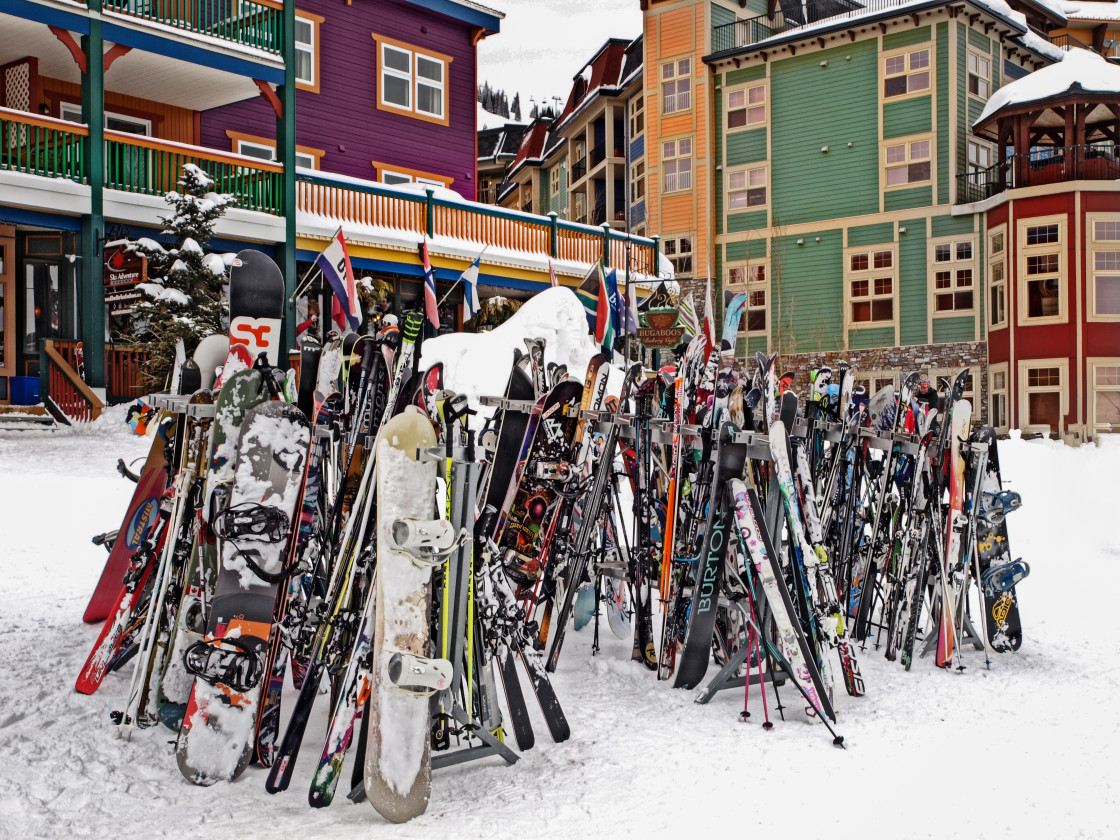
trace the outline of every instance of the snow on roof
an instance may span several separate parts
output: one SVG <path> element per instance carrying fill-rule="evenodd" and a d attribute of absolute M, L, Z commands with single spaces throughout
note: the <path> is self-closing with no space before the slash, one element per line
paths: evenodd
<path fill-rule="evenodd" d="M 521 121 L 495 114 L 485 110 L 480 103 L 476 102 L 476 128 L 479 130 L 490 128 L 500 128 L 506 125 L 526 125 L 526 121 Z"/>
<path fill-rule="evenodd" d="M 1096 53 L 1081 49 L 1074 49 L 1065 53 L 1064 60 L 1040 69 L 1002 87 L 992 95 L 978 120 L 973 125 L 979 125 L 1004 108 L 1046 100 L 1070 92 L 1090 91 L 1120 96 L 1120 67 L 1111 63 Z"/>
<path fill-rule="evenodd" d="M 1100 2 L 1100 0 L 1085 0 L 1085 2 L 1062 2 L 1062 0 L 1051 0 L 1057 2 L 1066 7 L 1062 12 L 1068 19 L 1088 21 L 1120 21 L 1120 2 Z"/>

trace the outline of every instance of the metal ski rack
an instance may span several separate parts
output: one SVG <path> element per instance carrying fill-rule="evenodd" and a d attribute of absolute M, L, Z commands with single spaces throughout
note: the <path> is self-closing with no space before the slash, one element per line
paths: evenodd
<path fill-rule="evenodd" d="M 512 410 L 527 413 L 531 412 L 537 404 L 537 400 L 520 400 L 510 399 L 503 397 L 496 397 L 484 396 L 480 398 L 480 404 L 484 406 L 496 408 L 502 410 Z"/>
<path fill-rule="evenodd" d="M 178 395 L 167 393 L 157 393 L 146 396 L 144 400 L 154 408 L 178 414 L 185 414 L 187 406 L 191 398 L 189 395 Z"/>
<path fill-rule="evenodd" d="M 746 644 L 741 647 L 728 661 L 717 674 L 698 694 L 694 702 L 703 705 L 708 703 L 719 691 L 745 687 L 748 681 L 752 685 L 762 685 L 765 681 L 777 686 L 784 685 L 787 678 L 784 673 L 771 671 L 768 667 L 763 674 L 749 672 L 746 676 L 740 676 L 736 673 L 751 653 L 751 644 Z M 721 597 L 719 602 L 722 607 L 734 607 L 739 610 L 743 619 L 753 628 L 758 637 L 763 637 L 759 624 L 766 627 L 768 614 L 765 599 L 761 599 L 759 605 L 761 614 L 757 625 L 749 613 L 739 601 L 733 602 Z"/>

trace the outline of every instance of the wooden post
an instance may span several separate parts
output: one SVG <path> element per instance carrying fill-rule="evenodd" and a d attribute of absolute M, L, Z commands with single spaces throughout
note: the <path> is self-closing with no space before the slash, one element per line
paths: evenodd
<path fill-rule="evenodd" d="M 551 211 L 547 214 L 550 220 L 550 254 L 553 259 L 558 258 L 558 224 L 557 226 L 558 215 L 555 211 Z"/>

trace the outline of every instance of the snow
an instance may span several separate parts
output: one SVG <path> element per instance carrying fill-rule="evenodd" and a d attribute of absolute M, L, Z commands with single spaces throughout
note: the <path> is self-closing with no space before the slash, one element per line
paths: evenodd
<path fill-rule="evenodd" d="M 1070 20 L 1104 21 L 1120 22 L 1120 5 L 1116 2 L 1099 2 L 1099 0 L 1083 0 L 1079 2 L 1060 4 L 1066 7 L 1064 13 Z"/>
<path fill-rule="evenodd" d="M 170 303 L 174 305 L 185 306 L 189 303 L 189 297 L 180 290 L 164 286 L 161 282 L 139 283 L 136 288 L 156 302 Z M 179 260 L 171 268 L 172 273 L 177 270 L 185 270 L 185 266 Z"/>
<path fill-rule="evenodd" d="M 1061 62 L 1042 68 L 1002 87 L 993 94 L 976 123 L 982 122 L 1003 108 L 1042 100 L 1063 94 L 1074 85 L 1079 85 L 1084 91 L 1120 94 L 1120 67 L 1108 61 L 1103 57 L 1087 50 L 1074 49 L 1067 52 Z"/>
<path fill-rule="evenodd" d="M 527 123 L 522 120 L 518 120 L 501 116 L 485 110 L 480 103 L 476 102 L 476 129 L 481 130 L 491 128 L 500 128 L 507 124 L 522 125 Z M 527 112 L 528 109 L 522 109 Z"/>
<path fill-rule="evenodd" d="M 1008 517 L 1011 550 L 1031 564 L 1031 576 L 1019 588 L 1026 637 L 1021 652 L 996 656 L 987 671 L 979 654 L 968 655 L 964 674 L 941 672 L 926 658 L 907 672 L 870 651 L 860 659 L 869 694 L 863 698 L 838 697 L 839 728 L 849 749 L 835 750 L 821 727 L 790 720 L 763 732 L 757 693 L 752 690 L 750 723 L 738 721 L 743 695 L 729 690 L 704 707 L 629 662 L 630 646 L 604 633 L 601 655 L 590 657 L 591 628 L 569 634 L 554 683 L 572 728 L 571 741 L 553 744 L 535 707 L 530 709 L 538 744 L 511 767 L 494 758 L 434 772 L 428 813 L 406 826 L 389 829 L 368 804 L 352 805 L 341 796 L 325 811 L 311 811 L 305 797 L 325 733 L 327 703 L 321 701 L 311 719 L 291 791 L 271 797 L 264 791 L 265 771 L 251 766 L 236 784 L 199 788 L 182 780 L 164 727 L 136 731 L 130 743 L 118 739 L 106 713 L 124 705 L 129 673 L 113 673 L 93 697 L 77 695 L 71 685 L 100 629 L 80 619 L 106 556 L 88 537 L 118 525 L 134 486 L 115 475 L 115 460 L 144 457 L 150 442 L 128 431 L 122 408 L 112 408 L 99 421 L 78 429 L 0 434 L 0 500 L 7 525 L 0 574 L 0 834 L 6 837 L 243 838 L 328 836 L 336 840 L 384 837 L 593 837 L 674 838 L 721 835 L 908 837 L 1023 838 L 1117 836 L 1115 758 L 1120 746 L 1114 699 L 1120 689 L 1120 659 L 1113 611 L 1094 594 L 1111 586 L 1119 553 L 1115 536 L 1115 476 L 1120 469 L 1120 438 L 1075 449 L 1048 440 L 1001 442 L 999 452 L 1008 486 L 1024 496 L 1024 510 Z M 284 698 L 286 716 L 296 696 L 289 688 Z M 781 701 L 791 708 L 798 704 L 785 689 Z"/>
<path fill-rule="evenodd" d="M 224 276 L 227 266 L 227 258 L 231 259 L 236 255 L 232 254 L 219 254 L 211 253 L 205 255 L 202 261 L 205 268 L 215 276 Z"/>
<path fill-rule="evenodd" d="M 525 338 L 543 338 L 545 342 L 545 361 L 566 365 L 572 378 L 583 379 L 588 363 L 597 350 L 588 332 L 588 326 L 583 307 L 573 291 L 565 286 L 546 289 L 525 302 L 511 318 L 491 331 L 477 334 L 454 333 L 427 340 L 421 346 L 420 369 L 426 369 L 438 362 L 444 363 L 444 386 L 457 393 L 467 395 L 472 407 L 478 408 L 479 396 L 504 396 L 514 349 L 526 352 Z M 483 407 L 481 411 L 485 415 L 492 413 L 492 409 Z"/>
<path fill-rule="evenodd" d="M 202 255 L 203 251 L 200 245 L 191 237 L 186 237 L 179 249 L 180 253 L 186 254 L 190 253 Z"/>

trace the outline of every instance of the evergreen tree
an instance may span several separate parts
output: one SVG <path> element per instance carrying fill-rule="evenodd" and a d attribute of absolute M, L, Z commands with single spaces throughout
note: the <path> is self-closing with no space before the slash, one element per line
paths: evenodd
<path fill-rule="evenodd" d="M 519 96 L 519 92 L 516 92 L 511 107 L 511 115 L 513 119 L 519 122 L 521 121 L 521 108 Z"/>
<path fill-rule="evenodd" d="M 148 282 L 137 287 L 145 295 L 128 316 L 128 331 L 132 341 L 147 353 L 146 377 L 150 386 L 162 387 L 169 373 L 178 340 L 183 339 L 188 356 L 204 337 L 228 329 L 226 292 L 233 254 L 206 253 L 205 248 L 212 236 L 214 226 L 234 202 L 233 195 L 211 192 L 212 180 L 194 164 L 184 164 L 178 191 L 169 192 L 164 198 L 174 211 L 171 216 L 161 218 L 163 233 L 173 237 L 174 245 L 167 249 L 154 240 L 143 238 L 131 244 L 131 250 L 141 252 L 148 260 Z"/>
<path fill-rule="evenodd" d="M 534 103 L 530 112 L 529 117 L 530 121 L 538 118 L 539 114 L 538 106 Z"/>

